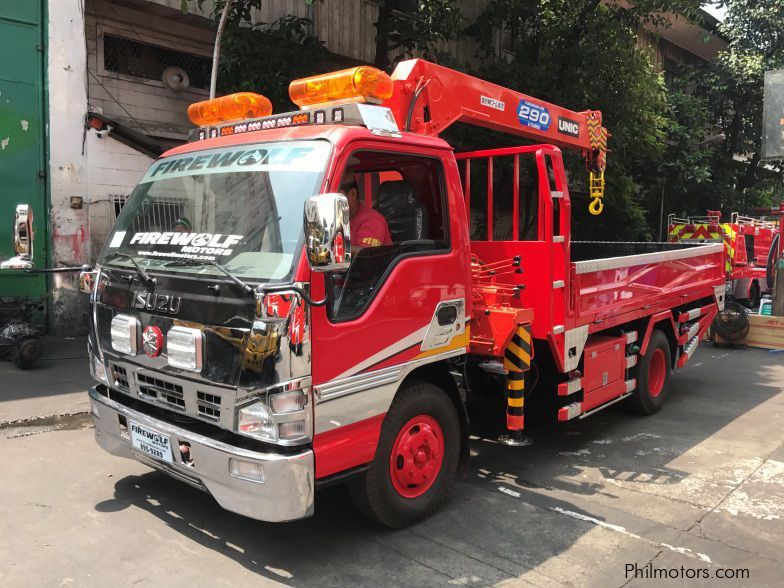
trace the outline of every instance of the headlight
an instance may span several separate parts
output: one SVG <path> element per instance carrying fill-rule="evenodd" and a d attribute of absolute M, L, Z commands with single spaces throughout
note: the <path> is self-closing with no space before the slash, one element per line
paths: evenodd
<path fill-rule="evenodd" d="M 125 315 L 116 315 L 111 322 L 111 342 L 113 349 L 121 353 L 131 355 L 136 355 L 137 351 L 137 337 L 139 321 L 133 317 Z"/>
<path fill-rule="evenodd" d="M 172 327 L 167 334 L 167 343 L 166 347 L 169 365 L 175 367 L 189 371 L 200 372 L 202 368 L 203 358 L 203 336 L 201 330 L 182 327 Z"/>
<path fill-rule="evenodd" d="M 259 401 L 240 409 L 238 416 L 238 431 L 243 434 L 258 438 L 264 440 L 274 442 L 278 439 L 277 428 L 272 418 L 271 411 L 263 402 Z"/>

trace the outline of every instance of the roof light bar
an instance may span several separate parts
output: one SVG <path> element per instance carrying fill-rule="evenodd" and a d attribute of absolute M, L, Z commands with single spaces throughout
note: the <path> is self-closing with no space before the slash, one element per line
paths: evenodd
<path fill-rule="evenodd" d="M 378 69 L 366 66 L 361 66 L 353 68 L 316 76 L 294 80 L 289 87 L 289 93 L 291 100 L 301 108 L 308 109 L 332 103 L 344 102 L 364 102 L 379 103 L 391 97 L 393 93 L 393 82 L 389 75 Z"/>
<path fill-rule="evenodd" d="M 250 92 L 240 92 L 191 104 L 188 108 L 188 117 L 192 123 L 199 126 L 208 125 L 224 122 L 269 116 L 272 112 L 272 105 L 269 99 L 262 95 Z"/>

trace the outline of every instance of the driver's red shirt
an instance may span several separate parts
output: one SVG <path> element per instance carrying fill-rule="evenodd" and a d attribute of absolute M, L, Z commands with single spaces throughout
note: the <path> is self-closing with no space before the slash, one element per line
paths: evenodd
<path fill-rule="evenodd" d="M 373 247 L 383 245 L 391 245 L 392 242 L 387 223 L 383 215 L 371 207 L 360 202 L 356 214 L 350 219 L 351 241 L 351 245 L 357 247 Z"/>

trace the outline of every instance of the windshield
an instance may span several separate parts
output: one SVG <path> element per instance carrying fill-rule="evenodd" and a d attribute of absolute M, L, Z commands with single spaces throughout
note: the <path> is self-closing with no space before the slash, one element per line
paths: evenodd
<path fill-rule="evenodd" d="M 289 280 L 302 237 L 304 200 L 318 192 L 330 149 L 327 141 L 300 141 L 225 147 L 163 158 L 153 163 L 122 209 L 102 252 L 100 263 L 132 268 L 131 256 L 145 270 L 207 274 L 220 274 L 211 262 L 219 263 L 236 276 L 265 281 Z"/>

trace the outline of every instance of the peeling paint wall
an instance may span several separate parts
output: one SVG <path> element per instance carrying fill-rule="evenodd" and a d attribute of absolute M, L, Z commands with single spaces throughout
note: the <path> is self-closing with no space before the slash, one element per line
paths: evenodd
<path fill-rule="evenodd" d="M 50 217 L 51 255 L 53 266 L 73 265 L 87 262 L 89 247 L 89 226 L 86 207 L 80 210 L 70 208 L 70 196 L 87 196 L 86 160 L 82 151 L 85 115 L 87 108 L 86 79 L 86 57 L 84 39 L 84 19 L 81 0 L 59 0 L 48 4 L 48 57 L 49 131 L 50 155 L 49 167 L 51 212 Z M 58 334 L 73 332 L 82 333 L 87 330 L 83 314 L 85 304 L 77 288 L 77 276 L 66 274 L 55 274 L 53 281 L 52 301 L 49 319 L 51 332 Z"/>

